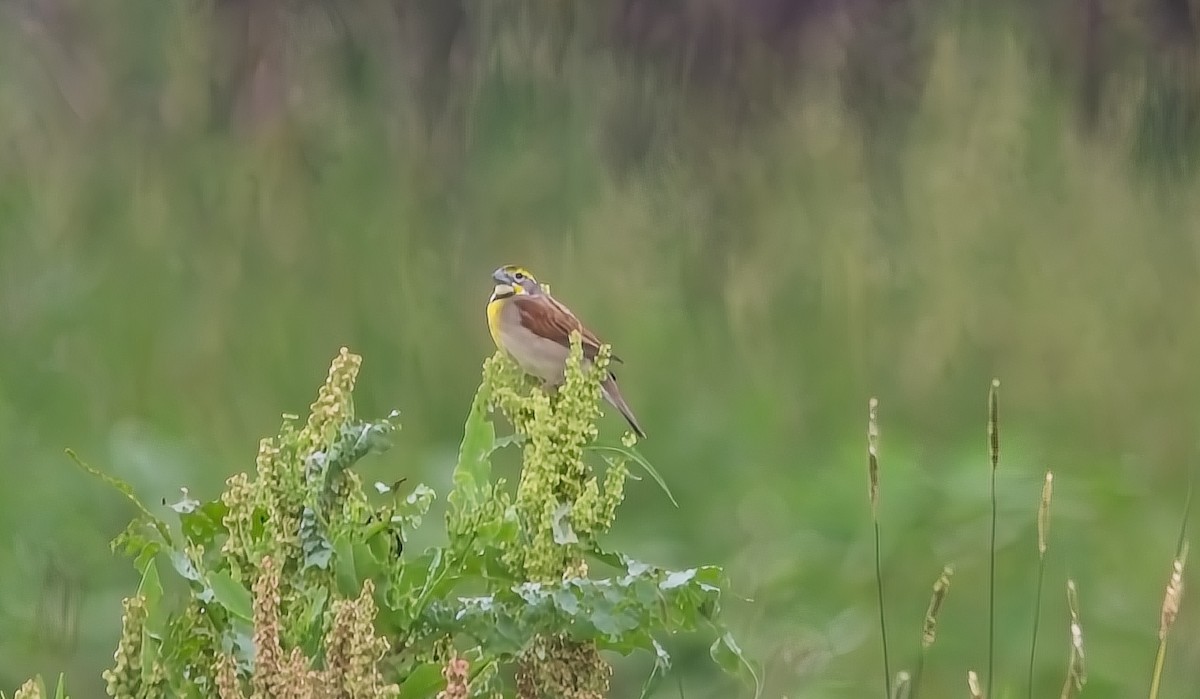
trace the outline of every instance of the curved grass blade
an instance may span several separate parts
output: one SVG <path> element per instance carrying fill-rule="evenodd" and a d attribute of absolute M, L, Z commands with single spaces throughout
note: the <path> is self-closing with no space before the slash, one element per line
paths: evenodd
<path fill-rule="evenodd" d="M 615 452 L 639 464 L 659 486 L 675 507 L 679 507 L 678 502 L 666 484 L 665 480 L 657 470 L 639 453 L 634 450 L 622 446 L 604 445 L 589 445 L 584 449 L 602 452 Z"/>

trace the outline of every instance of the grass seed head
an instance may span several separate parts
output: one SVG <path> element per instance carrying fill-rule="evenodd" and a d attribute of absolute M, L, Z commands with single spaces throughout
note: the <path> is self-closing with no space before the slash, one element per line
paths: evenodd
<path fill-rule="evenodd" d="M 1052 492 L 1053 472 L 1047 471 L 1042 490 L 1037 519 L 1038 537 L 1038 545 L 1039 557 L 1044 557 L 1047 550 L 1048 532 Z"/>
<path fill-rule="evenodd" d="M 969 691 L 972 699 L 983 699 L 984 696 L 982 691 L 977 673 L 973 669 L 967 672 L 967 682 Z"/>
<path fill-rule="evenodd" d="M 930 601 L 924 620 L 922 635 L 922 648 L 927 649 L 932 646 L 936 638 L 937 619 L 941 608 L 948 591 L 953 573 L 953 566 L 947 564 L 934 584 Z"/>
<path fill-rule="evenodd" d="M 988 401 L 989 405 L 988 432 L 990 462 L 993 470 L 998 467 L 999 453 L 998 397 L 999 380 L 994 378 L 991 384 Z"/>
<path fill-rule="evenodd" d="M 868 444 L 869 490 L 869 496 L 873 515 L 877 515 L 879 500 L 879 482 L 878 443 L 879 431 L 877 417 L 878 399 L 873 397 L 869 401 L 869 408 L 867 438 Z"/>
<path fill-rule="evenodd" d="M 1068 578 L 1067 585 L 1068 604 L 1070 615 L 1070 645 L 1067 681 L 1064 687 L 1062 696 L 1067 697 L 1071 696 L 1072 687 L 1076 691 L 1081 691 L 1086 681 L 1086 671 L 1083 633 L 1080 618 L 1077 589 L 1074 581 Z"/>
<path fill-rule="evenodd" d="M 1159 640 L 1165 640 L 1178 614 L 1184 589 L 1184 582 L 1183 577 L 1189 545 L 1185 542 L 1179 556 L 1173 562 L 1173 569 L 1164 596 L 1161 612 L 1159 635 Z"/>

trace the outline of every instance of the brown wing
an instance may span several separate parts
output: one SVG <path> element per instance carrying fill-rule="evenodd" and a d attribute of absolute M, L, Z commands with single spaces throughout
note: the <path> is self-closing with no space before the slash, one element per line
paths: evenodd
<path fill-rule="evenodd" d="M 590 360 L 595 358 L 602 342 L 596 335 L 582 325 L 576 316 L 563 305 L 548 295 L 516 295 L 509 300 L 519 311 L 521 325 L 538 335 L 550 339 L 566 347 L 570 347 L 570 333 L 574 330 L 579 330 L 584 357 Z M 611 355 L 612 361 L 621 362 L 619 357 Z"/>

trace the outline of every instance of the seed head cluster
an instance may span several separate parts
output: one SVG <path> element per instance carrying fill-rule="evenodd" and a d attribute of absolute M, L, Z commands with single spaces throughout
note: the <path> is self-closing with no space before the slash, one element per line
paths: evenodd
<path fill-rule="evenodd" d="M 532 582 L 553 582 L 561 579 L 563 572 L 579 558 L 586 542 L 610 528 L 618 505 L 623 499 L 623 490 L 628 471 L 623 461 L 612 462 L 601 483 L 584 458 L 585 448 L 597 438 L 601 378 L 605 376 L 611 353 L 609 346 L 602 346 L 594 361 L 584 362 L 579 333 L 573 332 L 563 382 L 555 391 L 534 387 L 505 355 L 497 353 L 484 364 L 484 386 L 491 406 L 500 410 L 525 439 L 522 469 L 514 506 L 528 546 L 507 551 L 507 562 Z"/>

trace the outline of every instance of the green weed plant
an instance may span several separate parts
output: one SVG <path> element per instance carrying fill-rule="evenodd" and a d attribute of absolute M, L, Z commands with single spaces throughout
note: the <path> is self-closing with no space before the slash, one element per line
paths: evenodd
<path fill-rule="evenodd" d="M 204 502 L 187 494 L 172 505 L 172 522 L 157 516 L 135 496 L 131 487 L 75 459 L 135 502 L 141 513 L 112 544 L 131 559 L 142 577 L 137 592 L 124 600 L 122 631 L 112 667 L 104 673 L 108 695 L 120 699 L 159 697 L 349 697 L 353 699 L 483 697 L 598 699 L 607 695 L 612 670 L 601 651 L 650 653 L 655 663 L 641 693 L 648 696 L 669 670 L 671 660 L 660 639 L 675 632 L 705 632 L 712 636 L 711 656 L 723 669 L 758 683 L 758 673 L 717 618 L 726 577 L 715 565 L 669 571 L 605 549 L 602 542 L 621 504 L 631 462 L 642 465 L 661 484 L 661 478 L 636 452 L 628 434 L 620 446 L 597 443 L 601 373 L 608 362 L 607 347 L 594 364 L 583 364 L 576 334 L 563 385 L 551 392 L 534 385 L 500 353 L 484 362 L 483 379 L 470 408 L 447 502 L 444 545 L 416 552 L 405 546 L 412 532 L 425 524 L 436 493 L 425 484 L 364 486 L 353 465 L 368 455 L 386 450 L 398 416 L 370 421 L 357 417 L 352 396 L 362 358 L 342 348 L 305 421 L 286 415 L 277 436 L 261 440 L 254 473 L 230 477 L 220 497 Z M 505 447 L 522 449 L 522 468 L 515 490 L 492 476 L 491 457 Z M 50 697 L 40 677 L 19 689 L 17 698 Z M 514 428 L 511 434 L 497 435 L 497 413 Z M 61 677 L 55 697 L 66 696 Z"/>

